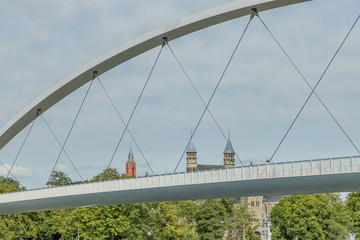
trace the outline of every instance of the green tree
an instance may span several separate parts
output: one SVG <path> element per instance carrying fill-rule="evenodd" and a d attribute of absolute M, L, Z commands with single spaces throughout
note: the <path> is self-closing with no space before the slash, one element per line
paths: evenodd
<path fill-rule="evenodd" d="M 247 239 L 246 234 L 246 232 L 249 226 L 252 228 L 251 226 L 259 220 L 256 217 L 254 212 L 250 210 L 248 200 L 247 198 L 242 198 L 242 201 L 240 205 L 235 205 L 235 209 L 234 209 L 231 221 L 232 223 L 231 228 L 230 228 L 234 234 L 234 235 L 239 236 L 240 234 L 244 240 Z"/>
<path fill-rule="evenodd" d="M 20 186 L 20 182 L 11 178 L 6 178 L 2 176 L 0 176 L 0 193 L 5 193 L 17 191 L 24 191 L 25 189 L 25 188 Z"/>
<path fill-rule="evenodd" d="M 62 209 L 60 210 L 56 210 L 47 212 L 47 216 L 44 224 L 47 229 L 45 236 L 52 239 L 73 239 L 76 237 L 79 226 L 80 228 L 78 217 L 76 213 L 76 209 Z"/>
<path fill-rule="evenodd" d="M 116 168 L 107 168 L 97 175 L 93 177 L 92 181 L 96 182 L 101 181 L 106 181 L 119 179 L 123 178 L 117 170 Z"/>
<path fill-rule="evenodd" d="M 41 226 L 44 219 L 44 213 L 40 212 L 41 213 L 28 213 L 18 214 L 6 215 L 0 216 L 0 239 L 32 239 L 36 238 L 44 230 Z"/>
<path fill-rule="evenodd" d="M 248 240 L 261 240 L 261 238 L 254 233 L 254 229 L 250 224 L 248 227 L 247 225 L 246 232 L 246 239 Z M 244 240 L 245 240 L 245 238 L 243 238 Z"/>
<path fill-rule="evenodd" d="M 53 171 L 51 174 L 48 184 L 51 186 L 61 186 L 68 185 L 72 184 L 72 180 L 71 179 L 66 173 L 59 171 Z"/>
<path fill-rule="evenodd" d="M 179 201 L 175 202 L 178 215 L 180 219 L 180 228 L 182 229 L 183 233 L 183 239 L 200 239 L 196 231 L 196 223 L 195 218 L 198 207 L 200 203 L 197 201 L 190 200 L 186 201 Z"/>
<path fill-rule="evenodd" d="M 153 239 L 153 235 L 155 224 L 155 220 L 151 212 L 155 203 L 142 203 L 140 204 L 128 204 L 120 205 L 122 214 L 129 220 L 130 226 L 120 237 L 124 239 Z"/>
<path fill-rule="evenodd" d="M 307 194 L 287 196 L 282 199 L 272 210 L 271 215 L 272 226 L 271 224 L 272 237 L 276 239 L 346 239 L 349 233 L 348 230 L 350 226 L 350 218 L 345 205 L 340 199 L 338 194 L 327 193 L 325 194 Z"/>
<path fill-rule="evenodd" d="M 194 218 L 196 223 L 196 230 L 201 240 L 202 239 L 221 239 L 224 235 L 226 227 L 226 222 L 228 218 L 227 214 L 227 210 L 222 203 L 220 199 L 209 199 L 200 203 L 197 210 Z"/>
<path fill-rule="evenodd" d="M 172 202 L 161 202 L 153 204 L 151 214 L 155 222 L 155 226 L 153 229 L 153 233 L 154 237 L 158 239 L 182 239 L 182 232 L 180 228 L 179 217 L 176 209 L 176 205 Z"/>
<path fill-rule="evenodd" d="M 113 206 L 106 206 L 86 208 L 75 209 L 75 214 L 79 223 L 80 232 L 80 236 L 85 239 L 113 239 L 118 236 L 123 236 L 125 232 L 129 232 L 130 224 L 126 216 L 124 216 L 121 210 L 121 206 Z"/>
<path fill-rule="evenodd" d="M 359 238 L 360 234 L 360 192 L 352 192 L 354 193 L 349 193 L 347 199 L 346 204 L 348 209 L 350 213 L 352 225 L 351 231 L 355 232 L 357 238 Z"/>

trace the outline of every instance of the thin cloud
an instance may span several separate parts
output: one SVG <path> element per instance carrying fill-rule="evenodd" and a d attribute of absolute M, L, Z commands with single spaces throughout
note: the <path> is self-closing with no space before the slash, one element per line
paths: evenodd
<path fill-rule="evenodd" d="M 27 168 L 20 166 L 14 165 L 11 171 L 11 174 L 15 176 L 17 178 L 29 178 L 33 176 L 33 172 L 28 168 Z M 10 170 L 11 166 L 12 165 L 6 164 L 5 164 L 0 167 L 0 175 L 5 176 L 9 175 L 8 174 L 8 170 Z M 10 176 L 11 178 L 11 175 Z"/>

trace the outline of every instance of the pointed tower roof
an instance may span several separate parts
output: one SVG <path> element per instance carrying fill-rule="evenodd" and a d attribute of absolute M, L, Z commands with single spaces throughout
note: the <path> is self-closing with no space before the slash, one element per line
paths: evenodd
<path fill-rule="evenodd" d="M 224 154 L 226 153 L 230 153 L 235 154 L 235 152 L 232 145 L 230 138 L 230 134 L 229 134 L 226 146 L 224 150 Z"/>
<path fill-rule="evenodd" d="M 186 151 L 188 153 L 196 153 L 195 145 L 194 144 L 192 140 L 192 137 Z"/>
<path fill-rule="evenodd" d="M 131 145 L 130 148 L 128 158 L 128 162 L 134 162 L 134 158 L 132 150 L 132 149 Z"/>

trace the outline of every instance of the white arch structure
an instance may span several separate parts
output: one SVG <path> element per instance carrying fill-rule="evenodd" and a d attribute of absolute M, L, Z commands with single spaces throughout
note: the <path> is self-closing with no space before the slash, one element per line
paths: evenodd
<path fill-rule="evenodd" d="M 307 1 L 310 0 L 240 0 L 210 9 L 184 18 L 160 28 L 156 29 L 134 39 L 101 56 L 60 81 L 37 98 L 11 119 L 5 126 L 0 129 L 0 150 L 15 136 L 37 117 L 38 108 L 42 113 L 44 112 L 62 99 L 74 91 L 94 78 L 93 74 L 95 70 L 100 75 L 124 62 L 145 52 L 162 44 L 163 37 L 167 37 L 169 41 L 208 27 L 240 17 L 251 14 L 253 8 L 256 8 L 259 12 L 266 10 Z"/>

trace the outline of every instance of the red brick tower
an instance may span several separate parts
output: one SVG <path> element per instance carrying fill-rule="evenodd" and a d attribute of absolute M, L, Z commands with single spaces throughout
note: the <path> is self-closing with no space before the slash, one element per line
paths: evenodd
<path fill-rule="evenodd" d="M 136 162 L 134 160 L 133 151 L 132 153 L 132 149 L 130 146 L 130 149 L 127 162 L 126 163 L 126 175 L 130 177 L 136 177 Z"/>

